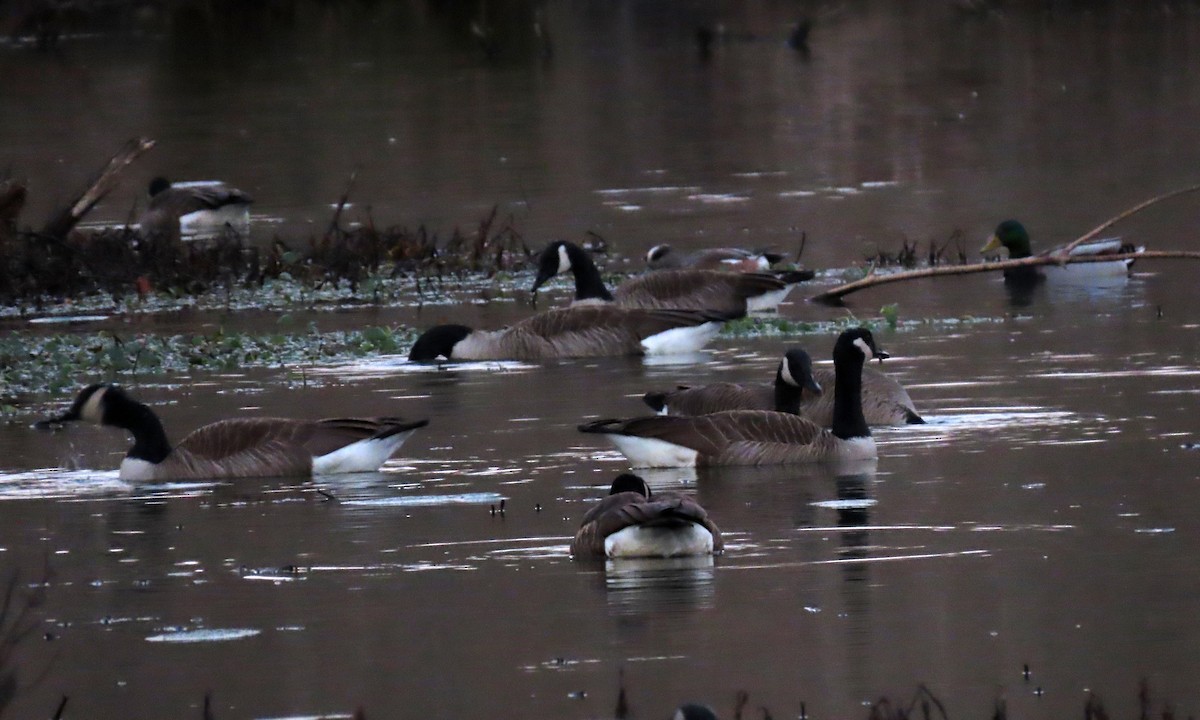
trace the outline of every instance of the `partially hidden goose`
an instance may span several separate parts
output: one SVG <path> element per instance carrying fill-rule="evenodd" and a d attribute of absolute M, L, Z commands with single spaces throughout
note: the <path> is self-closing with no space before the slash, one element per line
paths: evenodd
<path fill-rule="evenodd" d="M 809 354 L 799 347 L 787 351 L 777 370 L 774 383 L 717 383 L 701 386 L 678 386 L 674 391 L 646 393 L 642 400 L 659 414 L 700 415 L 729 410 L 775 410 L 801 415 L 824 427 L 832 425 L 834 403 L 832 394 L 823 392 L 823 386 L 835 384 L 835 372 L 829 369 L 814 369 Z M 904 387 L 889 376 L 871 367 L 864 367 L 862 373 L 862 410 L 868 426 L 889 426 L 925 423 Z M 877 357 L 887 357 L 882 351 Z"/>
<path fill-rule="evenodd" d="M 1012 284 L 1033 284 L 1045 279 L 1060 279 L 1078 281 L 1090 278 L 1117 277 L 1128 276 L 1135 259 L 1123 259 L 1110 262 L 1098 262 L 1011 268 L 1004 270 L 1005 282 Z M 1004 248 L 1008 251 L 1009 259 L 1019 259 L 1033 256 L 1030 237 L 1024 226 L 1016 220 L 1006 220 L 998 225 L 986 244 L 981 248 L 980 253 L 988 253 Z M 1088 255 L 1107 255 L 1144 252 L 1145 247 L 1122 242 L 1121 238 L 1108 238 L 1082 243 L 1071 251 L 1071 256 Z M 1038 254 L 1047 255 L 1056 252 L 1059 247 Z"/>
<path fill-rule="evenodd" d="M 407 420 L 395 417 L 322 419 L 313 421 L 270 417 L 226 419 L 198 428 L 172 447 L 157 415 L 147 406 L 135 400 L 117 385 L 91 384 L 82 390 L 65 414 L 38 423 L 39 428 L 79 420 L 123 428 L 132 434 L 135 442 L 120 465 L 119 477 L 128 481 L 156 481 L 266 477 L 304 477 L 319 474 L 377 471 L 415 430 L 428 424 L 427 420 Z"/>
<path fill-rule="evenodd" d="M 215 182 L 182 183 L 174 185 L 164 177 L 159 176 L 151 181 L 148 189 L 149 197 L 146 211 L 140 216 L 139 223 L 144 233 L 166 233 L 170 235 L 178 234 L 185 236 L 218 232 L 227 225 L 244 232 L 249 227 L 249 206 L 253 201 L 249 195 L 237 189 Z"/>
<path fill-rule="evenodd" d="M 833 353 L 835 371 L 833 416 L 830 429 L 823 428 L 812 421 L 791 413 L 765 410 L 732 410 L 697 416 L 658 415 L 622 420 L 599 420 L 579 426 L 579 431 L 606 435 L 627 458 L 634 468 L 778 464 L 875 458 L 877 450 L 861 408 L 862 370 L 866 360 L 882 355 L 869 330 L 860 328 L 844 331 L 836 341 Z"/>
<path fill-rule="evenodd" d="M 410 350 L 409 361 L 426 362 L 441 359 L 452 360 L 532 360 L 580 357 L 684 353 L 697 351 L 717 334 L 723 321 L 732 319 L 733 315 L 707 311 L 630 309 L 607 305 L 584 305 L 546 311 L 499 330 L 474 330 L 464 325 L 439 325 L 428 330 L 419 337 Z"/>
<path fill-rule="evenodd" d="M 770 270 L 772 266 L 784 260 L 784 255 L 765 251 L 755 251 L 739 248 L 710 248 L 691 252 L 679 251 L 666 244 L 661 244 L 649 249 L 646 259 L 647 266 L 653 270 L 680 269 L 699 269 L 741 272 L 757 272 Z"/>
<path fill-rule="evenodd" d="M 813 277 L 810 271 L 782 271 L 778 273 L 731 273 L 712 270 L 685 269 L 654 272 L 628 279 L 611 292 L 607 289 L 597 268 L 587 252 L 575 244 L 565 241 L 554 241 L 540 254 L 538 273 L 532 288 L 533 293 L 544 283 L 561 273 L 572 272 L 575 279 L 575 303 L 612 303 L 622 307 L 641 308 L 669 308 L 711 310 L 744 315 L 748 312 L 776 309 L 790 290 L 791 285 Z"/>
<path fill-rule="evenodd" d="M 714 554 L 723 551 L 723 542 L 720 530 L 708 517 L 707 512 L 691 498 L 673 493 L 652 493 L 645 481 L 634 473 L 623 473 L 613 481 L 608 495 L 586 513 L 571 545 L 571 553 L 575 558 L 596 557 L 621 558 L 676 557 Z"/>

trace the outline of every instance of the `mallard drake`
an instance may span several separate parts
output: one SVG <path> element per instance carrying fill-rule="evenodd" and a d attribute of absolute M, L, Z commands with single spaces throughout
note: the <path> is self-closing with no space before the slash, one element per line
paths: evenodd
<path fill-rule="evenodd" d="M 732 318 L 728 314 L 688 310 L 653 310 L 624 308 L 608 305 L 583 305 L 543 312 L 500 330 L 477 330 L 461 325 L 439 325 L 428 330 L 419 337 L 410 350 L 409 361 L 431 362 L 440 358 L 450 360 L 535 360 L 561 358 L 625 355 L 646 355 L 694 352 L 704 346 L 720 329 L 722 322 Z"/>
<path fill-rule="evenodd" d="M 784 260 L 784 255 L 765 251 L 755 251 L 738 248 L 712 248 L 689 252 L 677 251 L 667 244 L 661 244 L 649 249 L 646 258 L 647 267 L 652 270 L 681 269 L 694 269 L 719 270 L 737 272 L 758 272 L 770 270 L 772 266 Z"/>
<path fill-rule="evenodd" d="M 1082 263 L 1011 268 L 1004 270 L 1005 281 L 1009 283 L 1024 284 L 1036 283 L 1044 279 L 1056 279 L 1085 280 L 1090 277 L 1114 277 L 1128 275 L 1135 259 L 1124 259 L 1106 262 Z M 1019 259 L 1033 256 L 1030 237 L 1024 226 L 1016 220 L 1006 220 L 998 225 L 986 244 L 980 250 L 981 254 L 997 251 L 1002 247 L 1007 249 L 1010 259 Z M 1070 252 L 1072 256 L 1120 254 L 1145 251 L 1145 247 L 1122 242 L 1119 238 L 1108 238 L 1081 243 Z M 1039 255 L 1049 255 L 1062 248 L 1044 251 Z"/>
<path fill-rule="evenodd" d="M 691 269 L 659 271 L 628 279 L 610 293 L 590 256 L 581 247 L 566 241 L 555 241 L 545 248 L 539 256 L 539 269 L 531 291 L 536 292 L 541 285 L 561 273 L 570 272 L 574 275 L 576 288 L 574 304 L 609 303 L 628 308 L 662 308 L 708 310 L 744 315 L 748 312 L 775 309 L 787 294 L 793 284 L 812 278 L 812 273 L 807 271 L 782 271 L 778 273 L 736 273 Z"/>
<path fill-rule="evenodd" d="M 652 493 L 644 479 L 634 474 L 624 472 L 613 481 L 608 495 L 586 513 L 571 545 L 571 554 L 577 558 L 590 557 L 629 558 L 694 556 L 718 553 L 724 549 L 721 533 L 702 507 L 691 498 L 673 493 Z"/>
<path fill-rule="evenodd" d="M 139 225 L 144 233 L 177 233 L 182 236 L 200 235 L 219 231 L 227 225 L 244 232 L 249 226 L 249 206 L 254 200 L 244 192 L 217 182 L 206 182 L 173 184 L 163 176 L 153 178 L 148 187 L 149 198 L 146 211 L 140 216 Z"/>
<path fill-rule="evenodd" d="M 428 424 L 428 420 L 406 420 L 398 417 L 340 418 L 314 421 L 264 417 L 225 419 L 199 428 L 172 447 L 157 415 L 147 406 L 133 399 L 120 387 L 108 384 L 91 384 L 82 390 L 64 414 L 38 423 L 41 428 L 78 420 L 122 428 L 132 433 L 135 442 L 120 465 L 119 477 L 128 481 L 155 481 L 265 477 L 301 477 L 319 474 L 377 471 L 415 430 Z"/>
<path fill-rule="evenodd" d="M 701 386 L 679 386 L 673 391 L 648 393 L 642 398 L 647 405 L 661 414 L 700 415 L 727 410 L 776 410 L 801 415 L 824 427 L 831 426 L 834 405 L 832 393 L 824 393 L 821 387 L 835 383 L 835 372 L 831 369 L 814 369 L 808 353 L 800 348 L 790 348 L 777 368 L 775 383 L 718 383 Z M 862 411 L 869 426 L 889 426 L 925 423 L 902 385 L 887 375 L 871 367 L 864 367 L 862 373 Z"/>
<path fill-rule="evenodd" d="M 870 331 L 859 328 L 844 331 L 836 341 L 833 353 L 835 371 L 833 416 L 830 429 L 825 429 L 808 419 L 786 412 L 759 410 L 732 410 L 697 416 L 658 415 L 624 420 L 613 419 L 599 420 L 579 426 L 580 432 L 605 434 L 629 460 L 633 468 L 778 464 L 874 458 L 877 450 L 862 411 L 862 370 L 866 360 L 885 354 L 877 347 Z"/>

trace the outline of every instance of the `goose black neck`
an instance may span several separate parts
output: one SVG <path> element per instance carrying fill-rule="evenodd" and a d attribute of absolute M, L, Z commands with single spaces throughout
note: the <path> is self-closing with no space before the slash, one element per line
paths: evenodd
<path fill-rule="evenodd" d="M 109 404 L 105 410 L 104 423 L 122 428 L 130 432 L 134 437 L 134 444 L 128 452 L 126 456 L 154 463 L 162 462 L 170 454 L 171 446 L 160 420 L 149 407 L 122 395 L 106 398 Z"/>
<path fill-rule="evenodd" d="M 862 372 L 864 361 L 863 355 L 856 353 L 848 353 L 844 356 L 835 358 L 835 378 L 834 401 L 831 431 L 837 438 L 846 439 L 871 436 L 862 409 Z"/>
<path fill-rule="evenodd" d="M 779 412 L 784 412 L 798 415 L 800 411 L 800 403 L 802 396 L 802 389 L 785 381 L 782 375 L 782 364 L 777 372 L 774 387 L 774 409 Z"/>
<path fill-rule="evenodd" d="M 567 250 L 576 285 L 575 300 L 594 300 L 613 301 L 613 297 L 606 287 L 600 274 L 594 263 L 584 250 L 572 245 Z"/>

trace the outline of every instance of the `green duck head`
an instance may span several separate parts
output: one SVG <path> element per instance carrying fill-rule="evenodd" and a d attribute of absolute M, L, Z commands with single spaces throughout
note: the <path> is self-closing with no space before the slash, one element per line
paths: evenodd
<path fill-rule="evenodd" d="M 1029 235 L 1021 223 L 1014 220 L 1006 220 L 998 225 L 990 239 L 980 252 L 985 253 L 991 252 L 1003 247 L 1007 249 L 1010 259 L 1029 257 L 1032 253 Z"/>

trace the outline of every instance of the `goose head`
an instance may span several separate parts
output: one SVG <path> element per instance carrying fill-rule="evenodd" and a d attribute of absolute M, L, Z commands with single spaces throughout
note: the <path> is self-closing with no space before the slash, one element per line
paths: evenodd
<path fill-rule="evenodd" d="M 1015 220 L 1006 220 L 998 225 L 988 242 L 981 248 L 980 253 L 986 253 L 991 252 L 1003 247 L 1007 249 L 1011 260 L 1030 256 L 1032 254 L 1030 238 L 1026 230 L 1021 223 Z"/>
<path fill-rule="evenodd" d="M 647 265 L 652 268 L 656 268 L 674 266 L 671 256 L 672 252 L 671 246 L 667 244 L 661 244 L 655 246 L 648 251 L 646 258 Z"/>
<path fill-rule="evenodd" d="M 800 348 L 792 348 L 787 351 L 777 371 L 777 378 L 790 386 L 806 390 L 818 395 L 823 394 L 823 389 L 813 376 L 812 360 L 808 353 Z"/>
<path fill-rule="evenodd" d="M 435 361 L 440 358 L 448 360 L 453 359 L 453 351 L 455 346 L 473 332 L 471 328 L 462 325 L 446 324 L 432 327 L 421 335 L 413 345 L 408 356 L 410 362 L 426 362 Z"/>
<path fill-rule="evenodd" d="M 610 488 L 609 495 L 616 495 L 625 492 L 631 492 L 639 494 L 648 499 L 651 497 L 651 490 L 643 478 L 633 473 L 622 473 L 615 478 Z"/>
<path fill-rule="evenodd" d="M 582 249 L 576 245 L 567 241 L 558 240 L 549 244 L 539 255 L 537 276 L 530 292 L 536 292 L 541 285 L 558 275 L 581 267 L 590 262 Z"/>
<path fill-rule="evenodd" d="M 120 387 L 108 384 L 99 383 L 89 385 L 81 390 L 68 410 L 59 416 L 40 421 L 35 426 L 41 429 L 47 429 L 67 422 L 86 421 L 98 424 L 113 424 L 112 409 L 123 401 L 129 401 L 128 397 Z"/>
<path fill-rule="evenodd" d="M 167 178 L 162 176 L 157 176 L 151 180 L 148 187 L 148 196 L 153 197 L 170 188 L 171 184 Z"/>
<path fill-rule="evenodd" d="M 890 355 L 877 346 L 871 332 L 865 328 L 853 328 L 843 332 L 836 341 L 833 353 L 835 368 L 839 365 L 847 362 L 861 364 L 868 360 L 876 358 L 881 361 Z"/>

